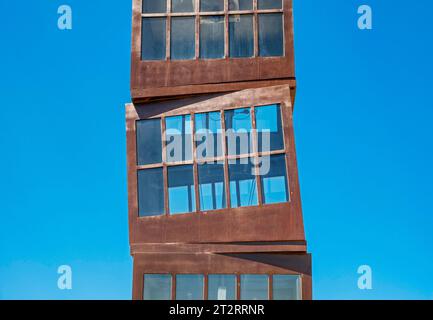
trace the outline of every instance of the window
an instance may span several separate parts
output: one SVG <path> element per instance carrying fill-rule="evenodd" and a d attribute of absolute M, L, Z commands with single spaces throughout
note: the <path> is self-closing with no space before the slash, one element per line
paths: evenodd
<path fill-rule="evenodd" d="M 142 18 L 142 33 L 143 37 L 142 42 L 142 60 L 164 60 L 166 57 L 166 18 L 155 17 L 153 18 Z"/>
<path fill-rule="evenodd" d="M 300 277 L 297 275 L 273 275 L 273 300 L 301 300 Z"/>
<path fill-rule="evenodd" d="M 208 16 L 200 18 L 200 58 L 205 59 L 216 59 L 224 57 L 224 16 Z"/>
<path fill-rule="evenodd" d="M 280 105 L 271 105 L 269 106 L 263 106 L 255 108 L 256 123 L 258 135 L 258 148 L 259 152 L 273 151 L 282 150 L 284 149 L 284 139 L 282 127 L 281 114 Z"/>
<path fill-rule="evenodd" d="M 270 13 L 268 14 L 259 14 L 259 55 L 263 57 L 281 56 L 284 54 L 283 41 L 283 15 L 279 13 Z"/>
<path fill-rule="evenodd" d="M 175 215 L 173 214 L 187 213 L 192 212 L 196 210 L 195 199 L 195 194 L 193 172 L 193 165 L 183 165 L 181 166 L 170 166 L 168 169 L 168 186 L 169 208 L 170 214 Z"/>
<path fill-rule="evenodd" d="M 162 158 L 161 131 L 161 119 L 150 119 L 148 120 L 143 120 L 137 121 L 136 125 L 137 155 L 137 161 L 138 165 L 142 165 L 153 164 L 162 162 Z"/>
<path fill-rule="evenodd" d="M 230 51 L 230 57 L 250 57 L 254 56 L 254 46 L 253 23 L 253 15 L 231 15 L 229 21 L 229 37 L 230 41 L 229 45 Z"/>
<path fill-rule="evenodd" d="M 241 290 L 240 292 L 241 296 L 241 300 L 268 300 L 269 298 L 268 285 L 269 287 L 268 281 L 269 275 L 241 275 Z"/>
<path fill-rule="evenodd" d="M 192 136 L 191 115 L 185 115 L 181 116 L 167 117 L 166 120 L 166 135 L 167 157 L 167 162 L 178 162 L 192 160 Z"/>
<path fill-rule="evenodd" d="M 145 274 L 144 277 L 144 283 L 143 300 L 171 300 L 172 284 L 171 285 L 172 280 L 172 276 L 165 274 Z"/>
<path fill-rule="evenodd" d="M 176 300 L 204 300 L 204 276 L 202 275 L 190 274 L 192 275 L 176 275 Z"/>
<path fill-rule="evenodd" d="M 281 154 L 277 155 L 267 156 L 261 157 L 259 162 L 261 166 L 259 170 L 263 172 L 260 175 L 262 190 L 263 203 L 266 204 L 281 203 L 289 201 L 289 196 L 287 183 L 286 170 L 285 154 Z"/>
<path fill-rule="evenodd" d="M 235 275 L 219 275 L 215 274 L 208 276 L 208 300 L 236 300 L 236 280 L 237 280 Z"/>
<path fill-rule="evenodd" d="M 151 168 L 153 169 L 138 170 L 138 194 L 139 216 L 152 216 L 161 215 L 165 213 L 164 206 L 164 192 L 163 173 L 162 168 Z"/>
<path fill-rule="evenodd" d="M 283 10 L 281 0 L 257 0 L 257 9 L 253 4 L 253 0 L 182 0 L 142 0 L 143 4 L 142 17 L 142 60 L 162 60 L 221 59 L 229 57 L 236 58 L 265 57 L 284 56 Z M 168 58 L 166 52 L 170 53 Z M 168 11 L 171 6 L 171 12 Z"/>
<path fill-rule="evenodd" d="M 204 211 L 222 209 L 226 208 L 225 188 L 224 177 L 224 162 L 215 162 L 213 163 L 198 164 L 198 169 L 199 190 L 200 200 L 200 210 Z"/>
<path fill-rule="evenodd" d="M 194 17 L 173 17 L 171 21 L 172 25 L 171 50 L 171 60 L 180 60 L 193 59 L 195 56 L 195 36 L 194 32 L 195 28 L 195 21 Z"/>
<path fill-rule="evenodd" d="M 256 178 L 254 170 L 255 170 L 251 158 L 245 158 L 241 159 L 229 161 L 230 192 L 231 202 L 231 207 L 234 208 L 248 206 L 254 206 L 258 204 L 257 193 L 257 189 Z"/>
<path fill-rule="evenodd" d="M 211 112 L 209 113 L 201 113 L 195 115 L 195 136 L 197 151 L 197 158 L 202 159 L 214 157 L 218 157 L 222 156 L 222 146 L 221 135 L 222 131 L 221 122 L 221 112 Z"/>
<path fill-rule="evenodd" d="M 251 147 L 251 131 L 252 127 L 251 116 L 251 112 L 249 108 L 240 108 L 242 109 L 229 110 L 225 111 L 226 138 L 226 142 L 228 155 L 238 155 L 247 154 L 252 152 Z"/>

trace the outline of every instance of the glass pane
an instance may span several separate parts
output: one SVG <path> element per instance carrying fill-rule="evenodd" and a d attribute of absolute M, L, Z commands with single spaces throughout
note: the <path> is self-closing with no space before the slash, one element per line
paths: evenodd
<path fill-rule="evenodd" d="M 163 173 L 162 168 L 155 168 L 151 169 L 142 170 L 138 171 L 138 194 L 139 216 L 152 216 L 161 215 L 165 213 L 164 206 L 164 194 Z"/>
<path fill-rule="evenodd" d="M 167 162 L 175 162 L 192 160 L 192 136 L 191 115 L 181 115 L 183 116 L 166 117 L 166 150 Z"/>
<path fill-rule="evenodd" d="M 280 203 L 287 202 L 289 198 L 287 183 L 286 169 L 285 154 L 280 155 L 268 156 L 261 157 L 259 161 L 260 163 L 260 175 L 262 187 L 262 192 L 263 202 L 266 204 Z"/>
<path fill-rule="evenodd" d="M 204 275 L 198 275 L 192 274 L 190 275 L 176 275 L 176 300 L 204 300 Z"/>
<path fill-rule="evenodd" d="M 171 285 L 172 279 L 171 275 L 161 274 L 145 274 L 144 277 L 144 285 L 143 300 L 171 300 Z"/>
<path fill-rule="evenodd" d="M 261 152 L 280 150 L 284 150 L 284 141 L 281 117 L 281 111 L 279 105 L 275 104 L 275 105 L 264 106 L 255 108 L 256 121 L 256 125 L 258 136 L 258 150 Z"/>
<path fill-rule="evenodd" d="M 282 14 L 278 13 L 273 14 L 259 14 L 259 56 L 283 56 L 284 52 L 283 27 L 283 21 Z"/>
<path fill-rule="evenodd" d="M 241 296 L 241 300 L 269 300 L 268 287 L 268 275 L 241 275 L 241 290 L 240 294 Z"/>
<path fill-rule="evenodd" d="M 253 0 L 229 0 L 229 10 L 235 11 L 244 10 L 252 10 L 253 8 Z"/>
<path fill-rule="evenodd" d="M 204 59 L 211 59 L 224 58 L 224 16 L 210 16 L 206 17 L 200 17 L 200 57 Z"/>
<path fill-rule="evenodd" d="M 171 29 L 171 60 L 180 60 L 193 59 L 195 56 L 195 17 L 173 17 L 171 21 L 172 22 Z"/>
<path fill-rule="evenodd" d="M 221 123 L 221 112 L 212 112 L 210 113 L 203 113 L 195 115 L 195 136 L 197 151 L 197 158 L 200 159 L 222 156 L 222 138 L 221 134 L 222 130 Z"/>
<path fill-rule="evenodd" d="M 282 0 L 258 0 L 258 9 L 281 9 L 282 7 Z"/>
<path fill-rule="evenodd" d="M 200 11 L 205 12 L 209 12 L 224 11 L 224 0 L 201 0 L 200 3 Z"/>
<path fill-rule="evenodd" d="M 153 164 L 162 162 L 162 152 L 161 129 L 161 119 L 150 119 L 148 120 L 141 120 L 136 122 L 137 150 L 137 164 L 142 165 Z"/>
<path fill-rule="evenodd" d="M 236 300 L 236 275 L 218 275 L 208 275 L 208 300 Z"/>
<path fill-rule="evenodd" d="M 203 164 L 198 165 L 199 192 L 200 198 L 200 207 L 201 211 L 214 210 L 226 208 L 225 192 L 224 175 L 224 164 L 221 162 L 217 162 L 213 163 L 209 163 Z"/>
<path fill-rule="evenodd" d="M 172 0 L 172 12 L 194 12 L 195 10 L 194 6 L 195 0 Z"/>
<path fill-rule="evenodd" d="M 195 199 L 195 195 L 193 173 L 193 165 L 183 165 L 181 166 L 172 166 L 168 167 L 168 185 L 169 207 L 169 211 L 172 215 L 176 214 L 187 213 L 191 212 L 196 211 Z"/>
<path fill-rule="evenodd" d="M 273 300 L 301 300 L 300 277 L 296 275 L 273 275 Z"/>
<path fill-rule="evenodd" d="M 245 158 L 243 159 L 233 160 L 229 160 L 229 174 L 230 184 L 231 206 L 233 208 L 248 206 L 253 206 L 258 204 L 257 196 L 257 192 L 256 177 L 254 173 L 254 167 L 251 161 L 251 158 Z"/>
<path fill-rule="evenodd" d="M 166 13 L 167 11 L 167 1 L 165 0 L 143 0 L 143 13 Z"/>
<path fill-rule="evenodd" d="M 230 57 L 250 57 L 254 55 L 254 49 L 253 26 L 253 15 L 231 15 L 229 19 L 229 39 Z"/>
<path fill-rule="evenodd" d="M 250 108 L 243 108 L 241 109 L 229 110 L 225 111 L 226 140 L 227 147 L 227 151 L 229 155 L 234 155 L 247 154 L 252 151 L 251 146 L 251 128 L 252 130 L 251 113 Z"/>
<path fill-rule="evenodd" d="M 163 18 L 142 18 L 142 60 L 164 60 L 166 57 L 166 18 L 162 17 Z"/>

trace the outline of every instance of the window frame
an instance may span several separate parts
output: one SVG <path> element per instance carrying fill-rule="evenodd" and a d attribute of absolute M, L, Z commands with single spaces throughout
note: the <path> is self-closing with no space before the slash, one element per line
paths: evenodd
<path fill-rule="evenodd" d="M 139 0 L 140 18 L 140 29 L 144 18 L 166 18 L 166 38 L 165 51 L 166 49 L 165 59 L 157 60 L 148 60 L 142 59 L 142 54 L 140 51 L 140 61 L 144 62 L 167 61 L 183 61 L 206 60 L 244 59 L 259 58 L 268 58 L 260 56 L 259 43 L 259 14 L 267 14 L 278 13 L 282 15 L 282 21 L 283 55 L 275 58 L 285 58 L 287 53 L 286 50 L 286 31 L 284 14 L 286 9 L 286 1 L 282 0 L 282 5 L 281 9 L 258 9 L 258 0 L 252 0 L 254 6 L 249 10 L 229 10 L 229 0 L 224 0 L 224 11 L 210 11 L 204 12 L 200 11 L 200 0 L 194 0 L 194 12 L 172 12 L 172 0 L 167 0 L 166 13 L 143 13 L 143 0 Z M 195 17 L 195 55 L 193 59 L 177 60 L 171 60 L 171 26 L 173 17 Z M 204 16 L 224 16 L 224 57 L 218 58 L 204 59 L 200 57 L 200 18 Z M 254 46 L 253 55 L 249 57 L 230 57 L 230 52 L 229 25 L 230 17 L 237 15 L 253 15 L 253 36 Z M 140 48 L 143 49 L 143 41 L 141 33 L 140 36 Z"/>

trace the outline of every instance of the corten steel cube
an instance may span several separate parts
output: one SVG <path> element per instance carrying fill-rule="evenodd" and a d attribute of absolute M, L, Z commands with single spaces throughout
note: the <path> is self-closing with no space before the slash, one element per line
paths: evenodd
<path fill-rule="evenodd" d="M 151 12 L 155 8 L 145 9 L 145 0 L 133 0 L 131 87 L 132 103 L 126 105 L 129 226 L 131 254 L 133 258 L 133 299 L 144 299 L 146 290 L 145 275 L 166 275 L 170 294 L 161 298 L 174 299 L 180 296 L 177 275 L 194 274 L 203 275 L 201 299 L 209 299 L 209 275 L 235 275 L 235 299 L 243 299 L 242 275 L 267 275 L 267 298 L 273 299 L 276 293 L 275 275 L 298 275 L 298 299 L 312 299 L 311 257 L 308 253 L 304 230 L 293 128 L 293 113 L 295 89 L 292 7 L 292 0 L 283 0 L 280 8 L 263 9 L 261 0 L 251 0 L 251 8 L 231 7 L 240 3 L 236 0 L 221 0 L 223 10 L 202 12 L 204 4 L 197 0 L 190 0 L 194 6 L 189 12 L 175 12 L 179 1 L 169 0 L 162 4 L 161 12 Z M 233 206 L 230 163 L 240 158 L 261 159 L 267 156 L 278 156 L 285 161 L 287 201 L 266 204 L 263 181 L 258 175 L 255 179 L 256 204 L 247 206 Z M 198 157 L 197 142 L 194 133 L 197 126 L 197 115 L 205 113 L 218 114 L 222 135 L 222 154 L 215 158 L 223 167 L 222 196 L 225 207 L 212 210 L 202 210 L 199 170 L 203 160 Z M 227 124 L 225 115 L 232 110 L 246 109 L 250 111 L 253 147 L 247 156 L 229 154 L 226 137 Z M 162 140 L 165 134 L 167 120 L 177 116 L 186 116 L 191 127 L 191 158 L 171 164 L 167 158 L 167 146 Z M 259 107 L 268 105 L 279 106 L 282 134 L 282 146 L 277 150 L 258 150 L 256 113 Z M 171 214 L 169 171 L 175 166 L 187 166 L 191 167 L 190 212 L 182 214 Z M 260 45 L 260 20 L 265 15 L 282 16 L 283 51 L 280 56 L 262 56 Z M 138 122 L 154 119 L 159 126 L 155 137 L 162 156 L 157 162 L 142 164 L 139 159 Z M 204 59 L 201 55 L 201 28 L 209 27 L 201 23 L 210 17 L 222 24 L 217 27 L 224 31 L 223 51 L 220 58 Z M 153 185 L 139 186 L 139 172 L 156 169 L 160 174 L 160 212 L 149 216 L 141 214 L 140 197 L 150 193 Z M 244 20 L 252 23 L 251 57 L 231 57 L 231 21 L 239 22 L 242 15 L 249 18 Z M 194 34 L 190 36 L 194 44 L 189 59 L 172 60 L 173 33 L 171 27 L 177 21 L 193 21 Z M 157 40 L 155 35 L 142 34 L 143 24 L 159 23 L 159 31 L 167 38 L 160 42 L 159 60 L 145 60 L 142 53 Z M 266 0 L 267 4 L 279 2 Z M 148 141 L 154 137 L 145 137 Z"/>

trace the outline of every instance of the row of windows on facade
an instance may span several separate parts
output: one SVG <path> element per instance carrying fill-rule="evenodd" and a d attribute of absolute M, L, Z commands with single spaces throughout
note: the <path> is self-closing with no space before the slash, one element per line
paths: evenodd
<path fill-rule="evenodd" d="M 223 116 L 221 112 L 195 114 L 195 133 L 205 130 L 205 134 L 195 141 L 198 150 L 203 145 L 202 152 L 195 157 L 198 161 L 197 168 L 198 186 L 195 185 L 194 168 L 192 161 L 192 133 L 190 115 L 175 116 L 165 118 L 166 134 L 166 159 L 172 159 L 173 163 L 167 163 L 167 177 L 168 185 L 164 186 L 162 157 L 163 143 L 161 137 L 161 119 L 141 120 L 137 122 L 137 153 L 138 165 L 152 165 L 153 168 L 138 170 L 138 200 L 140 216 L 151 216 L 165 214 L 164 195 L 168 194 L 168 212 L 173 215 L 197 211 L 196 204 L 196 188 L 198 187 L 199 203 L 199 211 L 205 211 L 225 209 L 229 206 L 233 208 L 258 205 L 258 192 L 262 197 L 263 204 L 283 203 L 289 201 L 289 191 L 286 170 L 286 164 L 281 116 L 279 104 L 255 108 L 257 132 L 265 131 L 270 133 L 270 145 L 266 149 L 276 152 L 271 155 L 263 155 L 259 157 L 245 156 L 239 159 L 231 159 L 227 161 L 228 169 L 229 190 L 226 190 L 225 175 L 225 161 L 220 159 L 213 161 L 208 158 L 221 156 L 221 120 Z M 224 111 L 226 129 L 241 131 L 248 137 L 247 144 L 252 140 L 250 134 L 252 127 L 251 110 L 247 108 Z M 181 148 L 182 152 L 170 155 L 169 143 Z M 243 148 L 232 148 L 232 154 L 240 155 Z M 258 134 L 256 143 L 261 147 L 262 141 L 261 134 Z M 177 161 L 190 162 L 190 164 L 178 165 Z M 230 195 L 230 203 L 227 203 L 227 191 Z M 257 182 L 258 176 L 260 180 L 260 191 Z M 212 148 L 212 154 L 207 153 Z M 201 162 L 200 159 L 209 159 Z"/>
<path fill-rule="evenodd" d="M 202 300 L 205 298 L 204 291 L 204 282 L 207 281 L 207 300 L 237 300 L 237 289 L 238 287 L 236 275 L 227 275 L 215 274 L 206 276 L 197 274 L 179 274 L 175 276 L 175 297 L 172 297 L 172 283 L 173 279 L 172 275 L 164 274 L 146 274 L 144 277 L 144 285 L 143 296 L 144 300 Z M 299 275 L 272 275 L 272 290 L 270 287 L 270 275 L 245 274 L 240 276 L 240 300 L 269 300 L 271 289 L 272 291 L 272 300 L 301 300 L 301 280 Z"/>
<path fill-rule="evenodd" d="M 203 15 L 198 17 L 190 16 L 171 17 L 170 38 L 170 60 L 187 60 L 195 58 L 195 47 L 199 46 L 199 58 L 204 59 L 221 59 L 225 57 L 225 35 L 227 30 L 228 38 L 228 51 L 229 57 L 236 58 L 254 57 L 254 23 L 258 33 L 258 56 L 267 57 L 284 56 L 284 44 L 283 17 L 282 13 L 267 13 L 259 13 L 256 21 L 253 14 L 228 14 L 228 31 L 226 27 L 224 15 Z M 142 17 L 142 60 L 166 60 L 167 17 Z M 199 19 L 199 42 L 196 41 L 196 19 Z"/>

